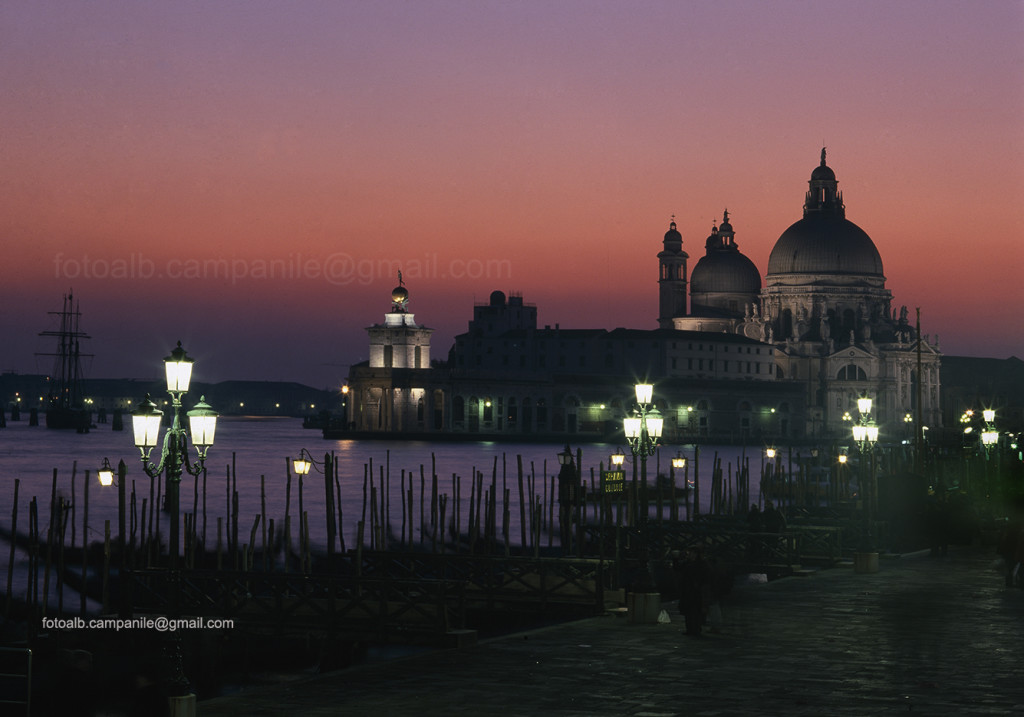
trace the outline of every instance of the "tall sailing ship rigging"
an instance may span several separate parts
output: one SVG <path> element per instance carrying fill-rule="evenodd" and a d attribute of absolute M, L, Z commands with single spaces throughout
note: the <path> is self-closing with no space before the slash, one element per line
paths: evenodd
<path fill-rule="evenodd" d="M 48 381 L 48 385 L 45 420 L 47 428 L 62 429 L 74 429 L 81 433 L 88 432 L 91 426 L 91 411 L 85 405 L 81 359 L 93 356 L 80 351 L 80 340 L 91 338 L 80 329 L 81 314 L 72 294 L 68 293 L 63 298 L 63 309 L 58 312 L 47 312 L 52 316 L 58 317 L 59 324 L 57 329 L 40 332 L 40 336 L 57 338 L 56 352 L 51 353 L 41 352 L 36 355 L 54 357 L 54 367 Z"/>

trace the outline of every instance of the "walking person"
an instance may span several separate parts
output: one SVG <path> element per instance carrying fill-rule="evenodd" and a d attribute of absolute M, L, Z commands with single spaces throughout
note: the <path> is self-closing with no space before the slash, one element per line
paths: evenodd
<path fill-rule="evenodd" d="M 709 584 L 709 570 L 699 548 L 692 548 L 688 552 L 685 560 L 677 563 L 676 569 L 680 579 L 680 590 L 679 609 L 684 618 L 687 635 L 694 636 L 700 635 L 704 618 L 705 598 L 705 589 Z"/>

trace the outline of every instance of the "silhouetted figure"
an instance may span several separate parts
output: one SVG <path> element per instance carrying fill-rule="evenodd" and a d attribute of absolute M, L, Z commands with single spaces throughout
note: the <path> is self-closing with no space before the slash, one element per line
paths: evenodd
<path fill-rule="evenodd" d="M 1022 536 L 1020 520 L 1014 520 L 1009 523 L 1000 539 L 998 547 L 998 553 L 1004 559 L 1005 579 L 1006 587 L 1012 587 L 1014 583 L 1015 573 L 1020 562 L 1018 554 L 1018 545 Z"/>
<path fill-rule="evenodd" d="M 699 549 L 695 548 L 688 551 L 686 558 L 675 565 L 680 581 L 680 589 L 679 610 L 684 617 L 687 635 L 699 636 L 704 618 L 705 602 L 705 593 L 710 583 L 709 567 L 703 558 Z"/>
<path fill-rule="evenodd" d="M 762 515 L 758 505 L 755 503 L 750 506 L 747 516 L 747 522 L 750 532 L 762 532 Z"/>
<path fill-rule="evenodd" d="M 1018 531 L 1015 559 L 1016 563 L 1014 577 L 1018 587 L 1024 590 L 1024 560 L 1024 528 Z"/>
<path fill-rule="evenodd" d="M 948 552 L 950 511 L 947 494 L 944 490 L 942 493 L 931 496 L 927 506 L 926 520 L 931 556 L 945 556 Z"/>
<path fill-rule="evenodd" d="M 758 505 L 755 503 L 750 506 L 747 516 L 747 520 L 748 530 L 753 534 L 760 534 L 763 530 L 763 516 Z M 751 563 L 758 564 L 763 554 L 763 538 L 758 535 L 751 535 L 748 539 L 748 559 Z"/>
<path fill-rule="evenodd" d="M 765 532 L 781 533 L 785 529 L 786 525 L 785 518 L 781 511 L 775 508 L 773 504 L 769 501 L 766 505 L 762 518 L 763 528 Z"/>

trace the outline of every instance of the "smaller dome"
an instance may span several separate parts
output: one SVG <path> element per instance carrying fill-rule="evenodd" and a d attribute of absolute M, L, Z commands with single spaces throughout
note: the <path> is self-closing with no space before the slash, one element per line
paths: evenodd
<path fill-rule="evenodd" d="M 504 306 L 506 302 L 506 296 L 503 291 L 498 290 L 494 290 L 490 295 L 489 302 L 490 306 Z"/>
<path fill-rule="evenodd" d="M 834 171 L 826 165 L 826 148 L 823 146 L 821 153 L 820 165 L 812 171 L 811 181 L 830 181 L 834 182 L 836 179 Z"/>
<path fill-rule="evenodd" d="M 698 261 L 691 274 L 690 284 L 692 294 L 722 293 L 744 293 L 754 295 L 761 291 L 761 279 L 760 272 L 749 258 L 737 251 L 717 251 L 710 252 Z"/>
<path fill-rule="evenodd" d="M 836 177 L 834 171 L 829 167 L 823 164 L 813 169 L 811 177 L 811 181 L 835 181 Z"/>
<path fill-rule="evenodd" d="M 681 234 L 678 231 L 674 220 L 670 223 L 670 227 L 664 238 L 665 242 L 672 241 L 681 242 L 682 240 Z"/>
<path fill-rule="evenodd" d="M 407 290 L 403 285 L 399 285 L 392 290 L 391 298 L 393 303 L 400 304 L 407 303 L 409 294 Z"/>

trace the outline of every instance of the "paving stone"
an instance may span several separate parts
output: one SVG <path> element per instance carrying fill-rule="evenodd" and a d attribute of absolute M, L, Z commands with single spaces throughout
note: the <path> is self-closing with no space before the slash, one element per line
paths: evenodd
<path fill-rule="evenodd" d="M 236 715 L 525 715 L 730 716 L 737 715 L 1024 715 L 1024 591 L 1005 588 L 1002 576 L 991 568 L 992 550 L 962 547 L 941 558 L 918 555 L 882 561 L 879 573 L 859 575 L 844 566 L 769 583 L 740 584 L 724 602 L 722 631 L 689 638 L 674 604 L 665 603 L 673 622 L 660 625 L 636 625 L 610 614 L 486 641 L 470 648 L 437 651 L 332 673 L 281 686 L 256 688 L 230 696 L 198 703 L 200 717 Z"/>

